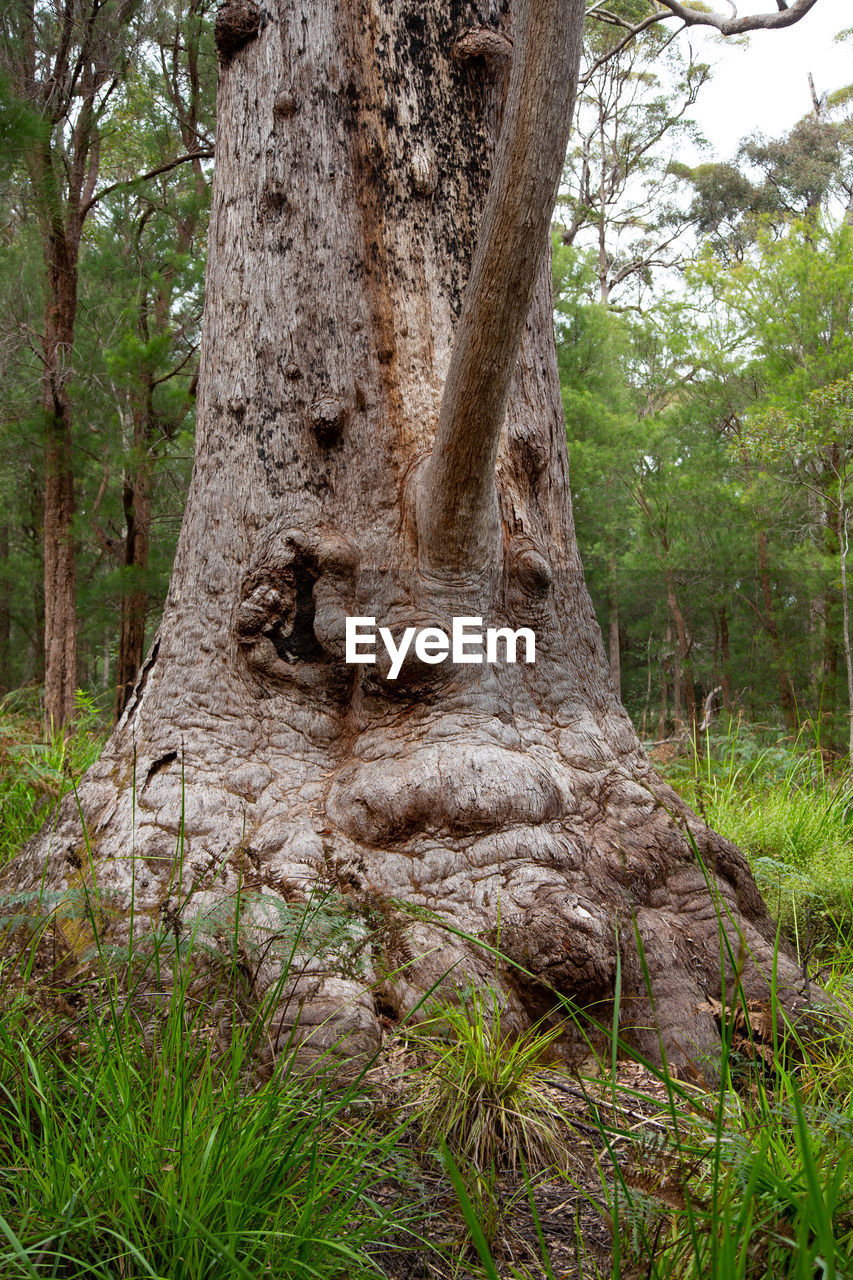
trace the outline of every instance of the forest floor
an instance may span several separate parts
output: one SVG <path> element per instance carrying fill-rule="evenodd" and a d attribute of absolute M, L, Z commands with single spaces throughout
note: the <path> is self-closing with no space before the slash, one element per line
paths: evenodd
<path fill-rule="evenodd" d="M 53 982 L 38 978 L 33 952 L 0 965 L 0 1276 L 129 1280 L 293 1280 L 386 1277 L 390 1280 L 675 1278 L 832 1280 L 853 1274 L 853 797 L 848 775 L 816 749 L 740 727 L 666 761 L 666 774 L 710 823 L 739 843 L 799 959 L 836 1002 L 832 1014 L 786 1036 L 760 1034 L 769 1023 L 743 1002 L 717 1010 L 722 1047 L 713 1089 L 629 1058 L 615 1035 L 599 1037 L 579 1072 L 560 1071 L 553 1048 L 559 1025 L 541 1026 L 513 1040 L 500 1032 L 500 1007 L 487 989 L 453 1006 L 438 1004 L 417 1028 L 387 1026 L 380 1055 L 348 1084 L 319 1072 L 308 1083 L 285 1056 L 271 1079 L 255 1067 L 264 1018 L 240 996 L 238 961 L 213 977 L 204 948 L 168 950 L 168 938 L 123 959 L 123 981 L 117 985 L 115 956 Z M 100 749 L 101 729 L 95 708 L 83 703 L 75 734 L 41 743 L 33 716 L 0 706 L 0 862 L 11 856 Z M 9 903 L 7 921 L 27 904 Z"/>

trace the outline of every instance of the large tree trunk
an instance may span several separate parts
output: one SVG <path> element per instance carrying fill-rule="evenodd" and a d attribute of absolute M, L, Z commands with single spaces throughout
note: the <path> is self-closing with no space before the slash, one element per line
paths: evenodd
<path fill-rule="evenodd" d="M 366 920 L 381 921 L 365 975 L 317 959 L 297 979 L 274 1025 L 280 1044 L 302 1003 L 300 1036 L 325 1023 L 315 1040 L 350 1032 L 346 1051 L 378 1042 L 377 1009 L 409 1010 L 429 986 L 450 970 L 445 982 L 464 986 L 467 975 L 499 983 L 518 1027 L 551 1005 L 550 985 L 585 1005 L 612 999 L 619 956 L 625 1038 L 657 1055 L 659 1028 L 671 1062 L 713 1055 L 719 1034 L 706 997 L 720 994 L 720 921 L 685 829 L 690 828 L 711 876 L 717 875 L 723 928 L 745 937 L 744 984 L 750 996 L 767 995 L 774 931 L 741 854 L 706 829 L 652 770 L 614 690 L 575 548 L 547 260 L 538 248 L 538 272 L 497 449 L 496 484 L 489 481 L 489 434 L 479 435 L 481 404 L 503 419 L 499 371 L 463 350 L 452 386 L 484 382 L 483 396 L 460 413 L 444 393 L 454 343 L 478 301 L 462 299 L 488 186 L 504 100 L 508 116 L 524 100 L 514 72 L 507 91 L 508 37 L 515 35 L 503 2 L 480 6 L 489 30 L 471 32 L 468 0 L 425 5 L 422 0 L 278 0 L 261 24 L 251 3 L 230 4 L 219 14 L 222 59 L 196 460 L 165 616 L 126 712 L 80 792 L 106 925 L 120 939 L 129 926 L 122 911 L 134 894 L 135 920 L 185 922 L 231 900 L 241 884 L 245 910 L 270 943 L 257 985 L 276 977 L 270 903 L 299 899 L 315 888 L 341 893 Z M 374 618 L 398 635 L 407 625 L 447 628 L 454 616 L 482 617 L 485 625 L 533 628 L 537 646 L 534 664 L 427 665 L 417 659 L 390 680 L 387 661 L 348 666 L 343 659 L 346 615 Z M 10 876 L 18 889 L 92 880 L 73 799 L 65 805 L 57 829 L 25 850 Z M 441 436 L 481 487 L 469 524 L 454 523 L 452 488 L 458 474 L 431 453 L 441 412 Z M 779 958 L 778 981 L 791 1007 L 797 966 Z M 444 926 L 498 943 L 520 970 Z M 86 930 L 59 908 L 69 946 L 85 946 Z M 517 261 L 475 263 L 479 284 Z M 267 894 L 267 904 L 246 907 L 246 884 Z M 572 4 L 575 39 L 584 4 Z"/>

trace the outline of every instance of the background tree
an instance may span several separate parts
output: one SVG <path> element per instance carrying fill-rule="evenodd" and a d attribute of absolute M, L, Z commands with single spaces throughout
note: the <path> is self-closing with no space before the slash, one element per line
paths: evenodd
<path fill-rule="evenodd" d="M 121 716 L 143 662 L 151 599 L 161 600 L 166 590 L 149 573 L 153 521 L 156 516 L 156 471 L 174 453 L 180 430 L 190 424 L 200 322 L 204 259 L 203 248 L 209 202 L 208 182 L 203 161 L 212 155 L 212 96 L 215 64 L 208 4 L 193 0 L 187 5 L 159 8 L 155 33 L 157 56 L 141 62 L 113 120 L 112 149 L 117 171 L 128 166 L 156 175 L 143 183 L 122 186 L 106 199 L 96 246 L 109 273 L 108 294 L 113 303 L 101 328 L 109 390 L 118 415 L 120 447 L 110 452 L 121 464 L 122 535 L 104 531 L 91 513 L 99 544 L 119 565 L 120 617 L 115 680 L 115 718 Z M 186 165 L 171 166 L 170 161 L 181 153 L 192 157 Z M 186 489 L 183 478 L 177 488 L 178 499 Z M 118 288 L 117 272 L 127 277 Z M 171 537 L 161 540 L 171 549 Z"/>
<path fill-rule="evenodd" d="M 788 176 L 778 189 L 742 175 L 752 195 L 761 185 L 762 199 L 725 235 L 710 225 L 691 251 L 699 260 L 688 268 L 688 290 L 676 288 L 669 297 L 662 278 L 655 283 L 655 305 L 617 318 L 623 335 L 619 349 L 599 339 L 604 359 L 589 381 L 604 378 L 624 417 L 614 432 L 603 406 L 576 393 L 573 345 L 593 304 L 582 271 L 566 272 L 562 309 L 579 318 L 558 327 L 578 535 L 599 617 L 609 630 L 613 595 L 601 557 L 604 497 L 612 492 L 611 477 L 640 481 L 650 501 L 619 513 L 620 535 L 611 582 L 618 581 L 622 688 L 630 711 L 649 733 L 653 706 L 659 707 L 658 737 L 665 737 L 679 660 L 678 627 L 667 601 L 666 575 L 656 559 L 654 530 L 665 525 L 678 602 L 695 667 L 697 698 L 719 685 L 724 699 L 754 720 L 781 724 L 792 734 L 809 715 L 823 725 L 824 742 L 846 750 L 846 734 L 837 737 L 832 724 L 845 711 L 836 519 L 827 506 L 821 519 L 817 495 L 797 491 L 741 444 L 753 413 L 773 404 L 794 413 L 810 391 L 845 372 L 848 302 L 843 227 L 843 150 L 836 150 L 820 181 L 821 204 L 800 218 L 791 213 L 797 153 L 808 160 L 801 138 L 796 148 L 780 142 Z"/>
<path fill-rule="evenodd" d="M 672 264 L 679 257 L 679 238 L 688 220 L 673 160 L 679 146 L 700 140 L 698 130 L 686 115 L 710 73 L 707 65 L 694 61 L 690 47 L 677 40 L 674 31 L 652 24 L 628 44 L 624 44 L 620 25 L 589 23 L 584 47 L 585 63 L 577 106 L 575 127 L 558 205 L 564 244 L 594 247 L 599 302 L 608 304 L 615 289 L 621 299 L 634 299 L 651 284 L 653 269 Z M 655 7 L 641 0 L 614 5 L 614 12 L 635 23 L 654 15 Z"/>
<path fill-rule="evenodd" d="M 744 442 L 745 446 L 785 480 L 795 485 L 806 497 L 806 509 L 815 514 L 819 537 L 825 539 L 828 530 L 833 534 L 837 558 L 842 616 L 841 634 L 845 664 L 848 706 L 848 756 L 853 762 L 853 660 L 851 654 L 848 576 L 853 452 L 853 381 L 847 376 L 811 392 L 799 412 L 775 407 L 751 415 Z"/>
<path fill-rule="evenodd" d="M 4 22 L 0 44 L 0 69 L 19 102 L 39 124 L 24 152 L 33 204 L 39 224 L 44 275 L 43 317 L 40 341 L 43 366 L 44 472 L 45 717 L 48 723 L 60 727 L 73 712 L 77 680 L 76 564 L 74 550 L 74 481 L 71 382 L 78 299 L 78 266 L 84 222 L 94 203 L 99 170 L 102 123 L 139 33 L 134 22 L 142 5 L 136 0 L 106 5 L 96 0 L 82 6 L 71 0 L 56 6 L 39 5 L 33 0 L 12 0 L 4 6 Z"/>
<path fill-rule="evenodd" d="M 14 136 L 5 206 L 14 220 L 29 206 L 37 212 L 43 278 L 41 289 L 28 288 L 12 312 L 21 337 L 42 365 L 41 423 L 19 405 L 6 416 L 14 435 L 25 422 L 28 439 L 41 436 L 44 461 L 31 464 L 37 509 L 29 522 L 42 533 L 44 548 L 44 621 L 36 610 L 33 629 L 44 634 L 45 723 L 59 727 L 71 713 L 78 680 L 91 668 L 89 644 L 78 661 L 78 613 L 90 622 L 91 578 L 86 564 L 78 587 L 78 560 L 86 554 L 86 531 L 74 516 L 81 494 L 84 511 L 100 505 L 102 479 L 92 433 L 113 458 L 119 453 L 107 438 L 114 414 L 104 390 L 109 378 L 103 365 L 103 341 L 109 349 L 117 333 L 103 334 L 104 317 L 94 317 L 98 256 L 104 245 L 99 203 L 111 199 L 115 219 L 128 179 L 161 182 L 148 211 L 137 210 L 136 238 L 152 237 L 159 196 L 160 252 L 174 255 L 171 268 L 143 252 L 156 276 L 159 361 L 168 365 L 166 333 L 186 324 L 172 313 L 171 291 L 185 286 L 176 275 L 176 263 L 189 264 L 203 226 L 207 195 L 202 160 L 212 154 L 207 131 L 211 101 L 213 58 L 203 48 L 209 6 L 200 2 L 160 6 L 154 21 L 139 0 L 102 4 L 6 4 L 0 54 L 7 100 L 7 128 Z M 142 659 L 146 596 L 130 580 L 144 574 L 150 535 L 152 445 L 137 409 L 136 438 L 125 441 L 125 577 L 118 659 L 120 682 L 125 688 Z M 138 363 L 135 376 L 159 387 L 164 370 L 146 358 Z M 171 352 L 190 381 L 192 356 L 178 351 L 182 340 L 192 347 L 197 339 L 188 331 Z M 163 216 L 178 220 L 177 244 L 164 229 Z M 179 173 L 185 161 L 191 169 L 188 200 Z M 93 496 L 87 492 L 92 461 L 99 467 Z M 29 314 L 40 291 L 42 315 Z M 134 399 L 137 406 L 147 403 L 144 387 Z M 93 344 L 92 319 L 102 330 Z M 188 293 L 180 305 L 191 312 Z"/>
<path fill-rule="evenodd" d="M 783 235 L 760 229 L 749 257 L 726 268 L 713 255 L 705 259 L 692 279 L 705 279 L 714 301 L 723 305 L 739 330 L 738 353 L 722 381 L 726 406 L 720 417 L 720 428 L 728 436 L 742 468 L 745 501 L 752 503 L 759 596 L 755 608 L 772 648 L 782 707 L 790 729 L 796 724 L 796 701 L 817 706 L 823 698 L 827 721 L 837 694 L 835 687 L 841 642 L 840 597 L 826 562 L 837 564 L 838 549 L 835 505 L 835 480 L 828 471 L 827 485 L 832 494 L 821 504 L 816 490 L 782 491 L 765 469 L 766 455 L 754 451 L 756 436 L 750 425 L 753 415 L 771 407 L 796 416 L 812 391 L 830 385 L 850 368 L 851 279 L 850 234 L 845 223 L 833 227 L 813 218 L 791 221 Z M 800 636 L 809 637 L 804 650 Z"/>

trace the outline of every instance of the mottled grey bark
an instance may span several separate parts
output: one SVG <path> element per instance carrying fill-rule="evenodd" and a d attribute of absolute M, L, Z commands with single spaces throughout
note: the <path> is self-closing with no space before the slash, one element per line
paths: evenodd
<path fill-rule="evenodd" d="M 671 1060 L 682 1064 L 716 1052 L 717 1029 L 705 999 L 720 992 L 719 918 L 685 830 L 689 826 L 734 926 L 747 940 L 743 979 L 749 995 L 766 995 L 774 931 L 741 854 L 698 822 L 653 772 L 613 688 L 574 542 L 545 245 L 496 444 L 494 540 L 479 563 L 458 559 L 459 533 L 450 507 L 446 541 L 424 494 L 448 495 L 430 460 L 507 93 L 507 49 L 516 33 L 504 0 L 425 5 L 421 0 L 278 0 L 263 15 L 249 2 L 228 5 L 217 23 L 222 66 L 195 468 L 161 631 L 116 733 L 79 792 L 99 884 L 119 905 L 106 926 L 121 937 L 132 884 L 137 921 L 188 921 L 243 892 L 261 934 L 274 902 L 300 900 L 314 888 L 335 890 L 380 928 L 363 978 L 316 960 L 300 977 L 274 1029 L 282 1042 L 302 1000 L 301 1035 L 325 1021 L 319 1040 L 349 1031 L 348 1050 L 378 1042 L 378 1009 L 403 1014 L 435 980 L 497 979 L 493 956 L 447 932 L 441 922 L 499 945 L 524 971 L 498 966 L 511 1020 L 519 1027 L 553 1003 L 549 986 L 606 1012 L 622 953 L 622 1033 L 650 1053 L 659 1053 L 658 1027 Z M 345 616 L 371 616 L 394 632 L 470 615 L 537 633 L 536 663 L 484 666 L 406 664 L 393 682 L 384 663 L 356 668 L 343 662 Z M 92 877 L 73 801 L 55 830 L 29 846 L 10 876 L 17 888 L 47 884 L 73 887 Z M 60 907 L 58 920 L 72 950 L 84 947 L 86 932 Z M 783 955 L 777 977 L 791 1008 L 799 971 Z M 648 999 L 633 923 L 645 948 L 657 1018 Z M 275 979 L 272 948 L 257 975 L 259 988 Z M 400 901 L 435 914 L 412 923 Z M 268 894 L 267 908 L 245 896 L 248 887 Z"/>

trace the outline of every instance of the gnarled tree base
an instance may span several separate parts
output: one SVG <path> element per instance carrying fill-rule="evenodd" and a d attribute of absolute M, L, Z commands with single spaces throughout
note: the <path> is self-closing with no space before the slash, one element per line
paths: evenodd
<path fill-rule="evenodd" d="M 231 955 L 234 913 L 240 909 L 245 971 L 259 1004 L 291 965 L 270 1020 L 273 1053 L 295 1039 L 316 1054 L 333 1045 L 346 1056 L 378 1048 L 381 1015 L 406 1016 L 433 987 L 464 990 L 470 981 L 499 987 L 506 1001 L 505 1024 L 518 1030 L 556 1007 L 556 992 L 592 1016 L 585 1033 L 612 1019 L 618 956 L 621 960 L 619 1035 L 629 1045 L 682 1071 L 713 1078 L 719 1058 L 719 1032 L 710 1001 L 735 998 L 738 980 L 747 999 L 769 1002 L 774 980 L 781 1009 L 794 1018 L 806 1007 L 800 972 L 784 948 L 774 957 L 775 931 L 740 852 L 700 823 L 652 769 L 636 744 L 619 759 L 601 736 L 564 729 L 550 735 L 484 715 L 466 726 L 440 718 L 423 741 L 421 725 L 399 726 L 380 754 L 364 739 L 357 758 L 297 789 L 272 746 L 241 765 L 219 749 L 203 768 L 198 755 L 173 751 L 137 757 L 135 793 L 125 776 L 126 745 L 116 738 L 79 793 L 88 835 L 84 837 L 74 797 L 66 798 L 56 827 L 32 842 L 13 871 L 15 890 L 67 889 L 55 911 L 58 934 L 77 959 L 91 949 L 93 912 L 103 942 L 127 943 L 132 898 L 137 936 L 149 925 L 185 934 L 195 928 Z M 583 1037 L 568 1024 L 563 1048 L 568 1059 L 583 1049 Z M 82 884 L 87 886 L 87 913 L 80 910 Z M 630 741 L 628 726 L 612 723 Z"/>

